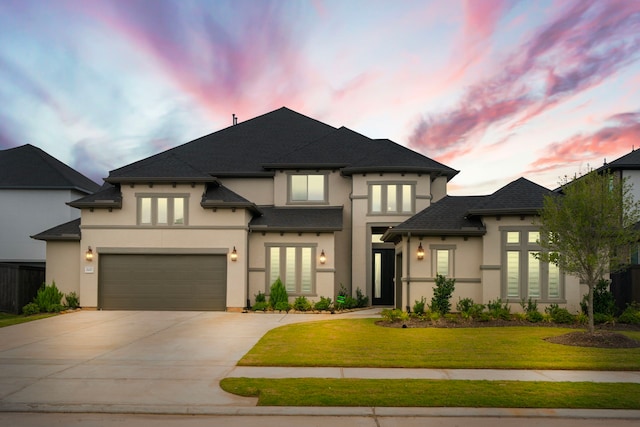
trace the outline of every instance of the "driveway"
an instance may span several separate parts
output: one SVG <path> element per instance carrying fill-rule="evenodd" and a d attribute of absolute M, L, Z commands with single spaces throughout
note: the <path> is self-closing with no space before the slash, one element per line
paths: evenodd
<path fill-rule="evenodd" d="M 240 397 L 223 392 L 218 386 L 219 380 L 227 375 L 239 360 L 268 330 L 285 324 L 341 317 L 345 315 L 249 314 L 217 312 L 177 312 L 93 311 L 85 310 L 0 329 L 0 411 L 52 410 L 87 411 L 203 413 L 215 406 L 255 406 L 257 399 Z M 371 315 L 371 310 L 366 310 L 358 316 Z"/>

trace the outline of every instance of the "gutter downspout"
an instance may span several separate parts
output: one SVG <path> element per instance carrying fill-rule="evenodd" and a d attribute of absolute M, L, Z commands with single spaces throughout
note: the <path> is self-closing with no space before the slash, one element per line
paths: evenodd
<path fill-rule="evenodd" d="M 406 266 L 407 276 L 406 280 L 407 286 L 406 309 L 407 313 L 410 313 L 410 288 L 411 276 L 410 272 L 411 256 L 410 257 L 411 252 L 410 247 L 411 238 L 411 234 L 409 231 L 407 242 L 407 254 L 406 258 L 407 268 Z"/>

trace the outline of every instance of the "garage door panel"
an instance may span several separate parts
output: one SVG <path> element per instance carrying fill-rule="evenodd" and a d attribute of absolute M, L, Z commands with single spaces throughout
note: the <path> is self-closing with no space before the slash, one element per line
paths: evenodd
<path fill-rule="evenodd" d="M 99 280 L 99 307 L 105 309 L 168 310 L 226 310 L 226 273 L 227 261 L 224 255 L 177 255 L 105 254 L 100 257 Z"/>

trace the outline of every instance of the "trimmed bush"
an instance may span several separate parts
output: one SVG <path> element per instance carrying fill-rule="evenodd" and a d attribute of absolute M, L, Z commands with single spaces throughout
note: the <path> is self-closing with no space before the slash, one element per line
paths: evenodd
<path fill-rule="evenodd" d="M 631 324 L 640 324 L 640 304 L 636 302 L 632 302 L 634 303 L 627 305 L 627 307 L 619 317 L 618 320 L 620 323 Z"/>
<path fill-rule="evenodd" d="M 369 297 L 364 295 L 359 286 L 356 290 L 356 307 L 360 308 L 364 307 L 368 307 L 369 303 Z"/>
<path fill-rule="evenodd" d="M 255 311 L 265 311 L 269 308 L 269 304 L 265 301 L 259 301 L 261 302 L 257 302 L 252 306 L 252 310 Z"/>
<path fill-rule="evenodd" d="M 69 292 L 71 293 L 65 295 L 66 305 L 68 307 L 72 309 L 76 309 L 80 307 L 79 300 L 79 298 L 75 292 Z"/>
<path fill-rule="evenodd" d="M 413 313 L 419 316 L 425 314 L 425 312 L 426 298 L 422 296 L 420 301 L 416 300 L 413 307 Z"/>
<path fill-rule="evenodd" d="M 58 289 L 53 281 L 51 285 L 43 284 L 38 291 L 32 303 L 27 304 L 23 309 L 23 313 L 27 312 L 34 314 L 39 312 L 54 313 L 62 311 L 64 307 L 61 303 L 64 294 L 58 290 Z M 34 312 L 37 306 L 38 311 Z"/>
<path fill-rule="evenodd" d="M 280 303 L 280 307 L 284 307 L 283 303 L 288 304 L 288 294 L 285 287 L 280 278 L 279 278 L 270 286 L 269 306 L 273 309 L 282 311 L 282 308 L 277 308 Z"/>
<path fill-rule="evenodd" d="M 551 320 L 555 323 L 562 324 L 568 324 L 576 322 L 576 317 L 569 312 L 566 308 L 561 308 L 556 304 L 552 304 L 544 310 L 545 312 L 550 315 Z"/>
<path fill-rule="evenodd" d="M 38 305 L 36 303 L 32 302 L 27 304 L 23 307 L 22 311 L 25 316 L 28 316 L 40 313 L 40 309 Z"/>
<path fill-rule="evenodd" d="M 397 320 L 406 321 L 409 317 L 408 313 L 400 309 L 385 309 L 381 311 L 381 315 L 385 321 L 390 322 L 399 321 Z"/>
<path fill-rule="evenodd" d="M 309 301 L 305 296 L 300 296 L 295 299 L 295 300 L 293 304 L 293 308 L 298 311 L 302 311 L 305 312 L 311 310 L 312 306 L 312 305 Z"/>
<path fill-rule="evenodd" d="M 319 301 L 317 301 L 313 304 L 313 308 L 318 311 L 326 311 L 330 310 L 332 306 L 332 302 L 331 298 L 329 298 L 321 296 Z"/>
<path fill-rule="evenodd" d="M 455 288 L 455 279 L 448 279 L 444 276 L 438 274 L 435 280 L 436 286 L 433 288 L 434 294 L 431 300 L 431 304 L 430 309 L 438 313 L 443 316 L 449 313 L 451 309 L 451 304 L 450 300 Z"/>
<path fill-rule="evenodd" d="M 595 314 L 600 314 L 599 319 L 610 319 L 615 315 L 617 310 L 613 293 L 609 289 L 609 280 L 601 279 L 594 288 L 593 293 L 594 305 L 593 309 L 594 313 L 594 321 L 597 323 Z M 588 293 L 583 298 L 582 302 L 580 303 L 583 313 L 588 314 Z M 606 321 L 598 322 L 600 323 L 605 323 Z"/>
<path fill-rule="evenodd" d="M 473 299 L 469 298 L 463 298 L 465 299 L 460 299 L 456 305 L 456 310 L 461 313 L 462 318 L 467 319 L 477 319 L 483 312 L 485 308 L 485 304 L 476 304 Z"/>
<path fill-rule="evenodd" d="M 487 305 L 488 312 L 490 317 L 494 319 L 511 320 L 510 306 L 505 301 L 504 305 L 502 301 L 499 297 L 496 301 L 490 301 Z"/>
<path fill-rule="evenodd" d="M 256 304 L 257 303 L 266 302 L 266 295 L 261 291 L 259 291 L 258 294 L 254 294 Z"/>

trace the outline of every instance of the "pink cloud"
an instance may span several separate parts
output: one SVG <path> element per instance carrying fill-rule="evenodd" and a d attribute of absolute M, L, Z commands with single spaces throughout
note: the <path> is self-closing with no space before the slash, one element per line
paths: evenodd
<path fill-rule="evenodd" d="M 640 112 L 630 112 L 615 115 L 609 118 L 610 125 L 590 134 L 577 134 L 566 140 L 553 143 L 545 149 L 546 153 L 531 164 L 531 169 L 527 172 L 536 173 L 555 169 L 572 163 L 581 162 L 585 159 L 591 158 L 602 159 L 607 158 L 612 159 L 621 153 L 627 152 L 640 144 Z"/>
<path fill-rule="evenodd" d="M 426 115 L 416 127 L 410 139 L 410 144 L 414 149 L 426 151 L 440 158 L 448 157 L 448 153 L 461 150 L 462 147 L 476 143 L 488 127 L 512 121 L 511 129 L 548 110 L 560 102 L 598 84 L 622 68 L 638 59 L 640 51 L 640 2 L 608 2 L 578 1 L 510 54 L 502 65 L 501 72 L 470 87 L 463 96 L 457 107 L 448 112 Z"/>

